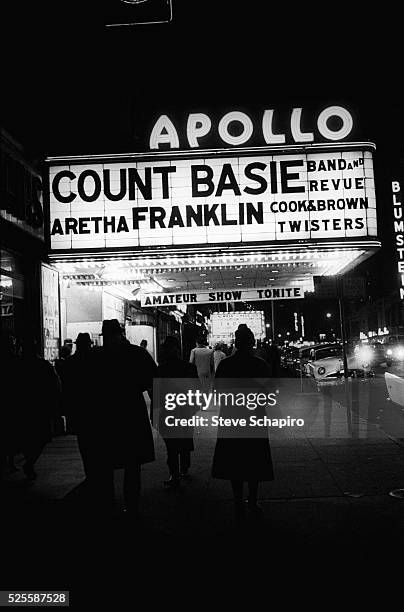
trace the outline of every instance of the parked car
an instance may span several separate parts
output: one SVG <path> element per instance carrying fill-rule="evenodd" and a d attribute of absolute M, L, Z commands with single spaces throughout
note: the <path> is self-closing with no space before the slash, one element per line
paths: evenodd
<path fill-rule="evenodd" d="M 385 372 L 385 380 L 390 400 L 399 405 L 400 406 L 404 407 L 404 378 L 398 376 L 388 372 Z"/>
<path fill-rule="evenodd" d="M 318 346 L 311 349 L 309 359 L 306 365 L 306 373 L 317 380 L 321 380 L 332 377 L 338 377 L 344 375 L 344 369 L 343 350 L 341 344 L 332 344 L 328 345 Z M 356 374 L 360 375 L 371 371 L 371 367 L 367 358 L 369 353 L 369 349 L 367 354 L 358 354 L 354 352 L 347 355 L 348 375 Z"/>
<path fill-rule="evenodd" d="M 388 341 L 385 345 L 386 362 L 389 367 L 394 363 L 396 363 L 404 361 L 404 337 L 400 336 L 390 337 Z"/>
<path fill-rule="evenodd" d="M 292 370 L 294 364 L 294 360 L 298 354 L 299 350 L 297 347 L 292 346 L 288 346 L 283 349 L 281 355 L 281 364 L 285 369 Z"/>
<path fill-rule="evenodd" d="M 294 360 L 294 365 L 293 363 L 295 373 L 299 375 L 301 374 L 306 375 L 306 365 L 310 357 L 311 350 L 316 346 L 312 345 L 310 346 L 301 347 L 298 352 Z"/>

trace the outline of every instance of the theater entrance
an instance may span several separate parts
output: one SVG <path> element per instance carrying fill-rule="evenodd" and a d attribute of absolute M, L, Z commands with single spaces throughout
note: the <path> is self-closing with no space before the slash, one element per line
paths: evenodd
<path fill-rule="evenodd" d="M 271 147 L 201 151 L 155 151 L 150 153 L 49 158 L 49 187 L 48 216 L 50 260 L 60 279 L 60 315 L 61 343 L 83 331 L 91 333 L 95 344 L 100 343 L 101 321 L 107 318 L 117 318 L 125 329 L 128 339 L 136 344 L 144 340 L 156 359 L 159 345 L 167 334 L 179 335 L 186 355 L 197 334 L 204 331 L 214 343 L 231 318 L 227 313 L 240 313 L 237 320 L 252 318 L 251 312 L 259 312 L 261 335 L 274 341 L 283 334 L 306 336 L 303 305 L 313 291 L 313 277 L 345 274 L 378 249 L 372 154 L 374 147 L 371 143 L 336 143 L 329 145 Z M 281 328 L 278 308 L 292 312 L 293 321 L 289 330 Z M 220 323 L 212 331 L 212 316 L 221 313 Z"/>
<path fill-rule="evenodd" d="M 125 329 L 128 340 L 136 344 L 146 339 L 148 350 L 157 358 L 159 345 L 166 335 L 178 335 L 186 354 L 200 332 L 208 334 L 210 345 L 220 341 L 231 343 L 238 323 L 245 322 L 255 329 L 256 338 L 262 340 L 266 338 L 277 341 L 294 340 L 305 337 L 303 299 L 313 295 L 313 277 L 340 274 L 349 270 L 370 253 L 358 245 L 344 249 L 284 249 L 275 251 L 263 250 L 223 250 L 165 254 L 150 253 L 137 256 L 121 253 L 112 256 L 101 251 L 90 256 L 53 256 L 52 266 L 59 272 L 60 290 L 61 345 L 67 339 L 75 340 L 78 333 L 85 331 L 91 333 L 94 344 L 102 343 L 101 329 L 102 319 L 117 318 Z M 288 304 L 290 317 L 289 333 L 279 321 L 280 304 Z"/>

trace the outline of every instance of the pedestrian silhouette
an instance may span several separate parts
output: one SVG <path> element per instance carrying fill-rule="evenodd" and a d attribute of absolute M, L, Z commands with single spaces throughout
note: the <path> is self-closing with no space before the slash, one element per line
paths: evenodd
<path fill-rule="evenodd" d="M 166 414 L 162 406 L 159 413 L 159 430 L 165 442 L 167 451 L 167 463 L 169 470 L 169 479 L 164 482 L 165 486 L 176 488 L 180 482 L 180 478 L 187 478 L 191 462 L 191 453 L 194 449 L 193 432 L 193 427 L 187 427 L 186 430 L 182 427 L 176 428 L 166 427 L 164 421 Z M 197 379 L 197 371 L 195 366 L 182 360 L 180 356 L 180 344 L 177 338 L 173 336 L 167 336 L 162 346 L 161 359 L 157 371 L 156 377 L 166 379 L 176 379 L 176 391 L 178 392 L 177 384 L 182 384 L 183 379 Z M 190 412 L 185 409 L 183 416 L 190 417 Z"/>
<path fill-rule="evenodd" d="M 202 391 L 208 391 L 210 388 L 214 371 L 214 367 L 213 350 L 207 347 L 207 341 L 203 336 L 199 336 L 196 342 L 197 346 L 191 350 L 189 362 L 196 366 L 197 371 L 201 386 Z"/>
<path fill-rule="evenodd" d="M 139 346 L 131 345 L 124 336 L 118 319 L 104 320 L 102 327 L 103 346 L 94 350 L 91 361 L 92 374 L 88 384 L 92 390 L 92 400 L 87 407 L 85 423 L 86 466 L 88 486 L 91 502 L 96 505 L 99 512 L 111 512 L 114 504 L 114 469 L 124 468 L 123 494 L 127 513 L 137 517 L 141 483 L 141 465 L 155 459 L 152 431 L 143 392 L 147 390 L 151 397 L 153 380 L 157 367 L 150 354 Z"/>
<path fill-rule="evenodd" d="M 78 333 L 75 343 L 76 349 L 73 355 L 67 360 L 63 369 L 62 384 L 62 412 L 66 419 L 66 429 L 68 434 L 77 434 L 78 443 L 85 473 L 87 477 L 87 443 L 93 424 L 89 415 L 89 406 L 93 400 L 92 396 L 93 392 L 91 384 L 92 366 L 91 362 L 93 342 L 89 333 L 85 332 Z"/>
<path fill-rule="evenodd" d="M 280 375 L 281 370 L 280 353 L 278 348 L 275 344 L 271 342 L 266 348 L 267 356 L 267 360 L 269 364 L 272 378 L 279 378 L 281 374 Z"/>
<path fill-rule="evenodd" d="M 230 436 L 221 431 L 219 426 L 212 468 L 212 476 L 215 478 L 231 480 L 234 498 L 236 519 L 240 520 L 244 519 L 243 488 L 244 482 L 248 482 L 248 508 L 255 517 L 261 516 L 262 510 L 257 502 L 259 482 L 273 480 L 274 475 L 267 429 L 262 432 L 260 437 L 245 437 L 249 434 L 236 431 Z M 253 379 L 257 382 L 261 381 L 265 387 L 269 381 L 270 372 L 268 364 L 263 360 L 253 355 L 253 349 L 255 341 L 252 331 L 246 326 L 242 326 L 235 332 L 235 354 L 221 361 L 216 372 L 216 383 L 215 388 L 221 389 L 220 379 L 237 379 L 247 384 L 246 379 Z M 234 406 L 220 406 L 220 416 L 227 417 L 234 417 Z M 237 416 L 244 416 L 247 420 L 252 412 L 245 407 L 237 407 Z M 265 409 L 257 407 L 254 413 L 258 416 L 265 415 Z M 246 389 L 246 391 L 262 391 L 256 388 L 252 389 Z"/>
<path fill-rule="evenodd" d="M 215 373 L 219 364 L 222 359 L 226 358 L 227 355 L 224 351 L 224 347 L 222 343 L 217 343 L 215 346 L 213 354 L 214 368 Z"/>
<path fill-rule="evenodd" d="M 17 345 L 16 338 L 11 334 L 7 332 L 2 332 L 0 342 L 0 358 L 2 378 L 4 384 L 2 386 L 2 399 L 0 413 L 0 480 L 5 472 L 13 472 L 17 469 L 14 464 L 14 456 L 20 452 L 21 448 L 21 411 L 22 401 L 21 394 L 22 388 L 21 384 L 22 380 L 21 375 L 21 360 L 17 353 Z"/>
<path fill-rule="evenodd" d="M 23 470 L 28 480 L 32 481 L 36 479 L 35 465 L 46 444 L 52 440 L 53 430 L 53 423 L 60 418 L 61 400 L 61 383 L 54 367 L 47 361 L 38 355 L 38 345 L 36 341 L 27 342 L 23 352 L 21 377 L 22 393 L 21 418 L 22 440 L 22 450 L 25 460 Z"/>
<path fill-rule="evenodd" d="M 72 354 L 72 350 L 69 344 L 64 344 L 59 351 L 59 358 L 55 360 L 55 369 L 61 381 L 63 381 L 65 368 Z"/>

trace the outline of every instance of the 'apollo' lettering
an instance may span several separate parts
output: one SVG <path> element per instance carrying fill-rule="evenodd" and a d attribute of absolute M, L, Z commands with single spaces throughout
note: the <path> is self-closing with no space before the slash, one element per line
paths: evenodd
<path fill-rule="evenodd" d="M 217 134 L 223 144 L 236 147 L 246 145 L 255 133 L 267 145 L 285 144 L 287 139 L 286 134 L 275 130 L 274 124 L 279 117 L 274 109 L 266 109 L 263 113 L 260 127 L 257 121 L 244 112 L 236 110 L 227 113 L 221 117 L 216 126 Z M 319 114 L 316 122 L 312 122 L 320 137 L 328 141 L 340 141 L 346 139 L 353 130 L 353 119 L 351 114 L 347 109 L 337 105 L 324 108 Z M 150 133 L 149 146 L 152 151 L 162 147 L 172 149 L 180 149 L 180 135 L 172 120 L 165 113 L 157 119 Z M 195 148 L 200 147 L 200 142 L 212 133 L 212 121 L 207 113 L 192 113 L 188 115 L 186 133 L 188 147 Z M 292 108 L 288 122 L 287 130 L 291 135 L 293 143 L 308 143 L 315 142 L 316 136 L 313 130 L 303 130 L 302 124 L 308 121 L 304 115 L 304 109 L 300 107 Z M 239 128 L 237 133 L 230 129 L 232 125 L 238 124 Z M 332 119 L 337 119 L 338 127 L 330 124 Z"/>

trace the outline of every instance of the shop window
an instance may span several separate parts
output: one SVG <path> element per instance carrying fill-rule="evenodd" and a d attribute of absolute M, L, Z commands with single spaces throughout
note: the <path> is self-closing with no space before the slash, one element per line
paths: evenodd
<path fill-rule="evenodd" d="M 10 252 L 2 249 L 0 251 L 0 267 L 2 271 L 6 274 L 10 273 L 22 276 L 23 272 L 23 268 L 21 259 Z"/>

